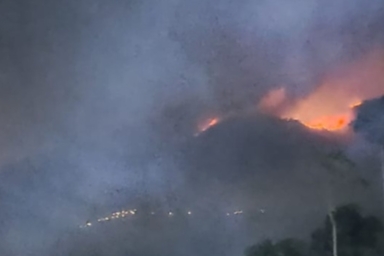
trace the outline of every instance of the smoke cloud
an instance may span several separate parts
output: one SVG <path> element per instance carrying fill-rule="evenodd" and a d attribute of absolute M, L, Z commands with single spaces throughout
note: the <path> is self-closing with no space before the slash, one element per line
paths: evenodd
<path fill-rule="evenodd" d="M 366 101 L 356 108 L 356 118 L 352 124 L 354 130 L 362 134 L 366 139 L 372 143 L 384 146 L 384 134 L 383 130 L 384 120 L 384 95 L 383 97 L 369 100 Z"/>
<path fill-rule="evenodd" d="M 222 1 L 215 3 L 200 0 L 144 1 L 45 1 L 4 0 L 0 4 L 0 121 L 0 198 L 0 255 L 55 255 L 73 253 L 109 255 L 137 254 L 144 251 L 151 255 L 238 254 L 252 239 L 268 235 L 278 237 L 283 226 L 290 231 L 296 224 L 309 227 L 316 226 L 316 211 L 324 206 L 316 203 L 323 193 L 321 185 L 301 204 L 295 195 L 310 190 L 313 177 L 325 178 L 317 165 L 312 172 L 306 172 L 307 166 L 316 158 L 309 145 L 319 143 L 325 151 L 335 146 L 325 138 L 311 135 L 297 123 L 271 119 L 255 114 L 258 101 L 271 89 L 284 88 L 288 98 L 293 101 L 311 93 L 325 74 L 377 50 L 383 51 L 384 36 L 381 25 L 384 21 L 382 0 L 297 1 Z M 147 203 L 165 210 L 192 207 L 212 216 L 177 225 L 159 220 L 145 228 L 138 218 L 129 231 L 116 224 L 82 233 L 77 227 L 89 219 L 94 219 L 127 206 Z M 247 224 L 251 216 L 237 222 L 213 216 L 242 207 L 257 211 L 262 208 L 269 212 L 263 234 Z M 193 137 L 200 119 L 216 116 L 231 116 L 225 122 L 197 137 Z M 303 208 L 309 209 L 303 213 L 315 218 L 301 219 L 299 214 Z M 353 197 L 346 191 L 340 200 Z M 138 242 L 147 239 L 153 248 Z M 154 234 L 157 229 L 166 231 Z"/>

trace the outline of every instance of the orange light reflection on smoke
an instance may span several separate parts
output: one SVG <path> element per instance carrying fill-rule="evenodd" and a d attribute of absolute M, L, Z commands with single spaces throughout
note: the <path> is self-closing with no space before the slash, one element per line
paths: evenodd
<path fill-rule="evenodd" d="M 359 60 L 334 71 L 325 76 L 322 81 L 311 94 L 292 103 L 288 104 L 283 110 L 278 109 L 277 115 L 284 119 L 295 119 L 311 129 L 335 131 L 346 129 L 354 117 L 354 113 L 353 108 L 359 105 L 365 100 L 371 98 L 380 96 L 384 94 L 384 51 L 373 51 L 372 53 Z M 260 101 L 258 107 L 267 112 L 273 112 L 275 105 L 281 106 L 282 102 L 290 101 L 286 98 L 284 89 L 279 88 L 271 91 Z"/>

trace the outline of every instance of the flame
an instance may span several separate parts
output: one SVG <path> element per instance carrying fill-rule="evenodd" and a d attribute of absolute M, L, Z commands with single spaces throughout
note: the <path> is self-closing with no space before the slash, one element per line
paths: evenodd
<path fill-rule="evenodd" d="M 283 113 L 281 117 L 288 119 L 294 119 L 299 121 L 309 128 L 313 129 L 333 131 L 344 130 L 353 119 L 354 117 L 354 113 L 353 108 L 359 105 L 363 101 L 359 98 L 365 98 L 364 95 L 358 95 L 347 92 L 340 88 L 348 88 L 348 84 L 344 80 L 339 81 L 331 79 L 318 87 L 314 92 L 307 97 L 299 101 L 292 107 Z"/>
<path fill-rule="evenodd" d="M 358 101 L 357 101 L 351 104 L 349 107 L 353 109 L 354 108 L 358 107 L 359 106 L 364 102 L 360 100 Z"/>
<path fill-rule="evenodd" d="M 338 116 L 327 116 L 321 117 L 311 122 L 305 123 L 304 121 L 303 124 L 312 129 L 323 130 L 335 131 L 343 129 L 351 120 L 351 118 L 347 115 L 342 115 Z"/>
<path fill-rule="evenodd" d="M 133 215 L 138 214 L 136 209 L 132 210 L 123 210 L 119 212 L 112 213 L 110 216 L 102 218 L 97 219 L 97 222 L 107 222 L 107 221 L 119 219 L 119 215 L 120 216 L 122 216 L 120 218 L 124 218 L 129 215 Z M 185 212 L 188 216 L 192 215 L 192 211 L 188 210 L 183 213 L 182 212 L 177 213 L 172 211 L 167 212 L 166 215 L 170 217 L 181 215 L 185 216 Z M 237 210 L 232 213 L 226 213 L 227 216 L 244 214 L 243 213 L 245 212 L 242 210 Z M 93 226 L 92 222 L 88 220 L 84 225 L 81 225 L 78 227 L 83 228 L 88 228 Z M 149 214 L 148 213 L 148 212 L 140 212 L 140 214 L 145 215 Z M 150 212 L 151 216 L 157 214 L 153 211 Z M 264 213 L 265 211 L 264 209 L 260 209 L 259 212 Z M 224 214 L 221 212 L 216 213 L 219 215 Z M 200 214 L 205 214 L 201 212 L 200 212 Z"/>
<path fill-rule="evenodd" d="M 338 131 L 346 129 L 354 117 L 354 113 L 353 108 L 361 104 L 364 100 L 375 97 L 380 96 L 384 94 L 384 51 L 374 51 L 363 58 L 326 75 L 321 82 L 312 93 L 290 105 L 278 114 L 281 118 L 297 120 L 309 128 L 319 130 Z M 265 111 L 271 111 L 266 108 L 273 107 L 287 101 L 286 94 L 284 89 L 279 88 L 271 91 L 261 100 L 258 106 Z"/>
<path fill-rule="evenodd" d="M 218 124 L 220 120 L 218 117 L 212 117 L 214 118 L 209 118 L 205 120 L 198 125 L 198 132 L 194 135 L 196 136 L 206 131 L 212 127 Z"/>

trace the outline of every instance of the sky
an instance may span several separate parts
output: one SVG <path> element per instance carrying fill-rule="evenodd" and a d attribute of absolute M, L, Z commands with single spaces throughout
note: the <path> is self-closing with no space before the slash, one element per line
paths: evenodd
<path fill-rule="evenodd" d="M 377 0 L 339 0 L 205 1 L 170 0 L 166 1 L 91 0 L 47 1 L 3 0 L 0 5 L 0 239 L 1 255 L 150 255 L 240 255 L 245 247 L 265 237 L 305 236 L 320 223 L 330 204 L 355 200 L 363 204 L 367 211 L 377 212 L 381 200 L 377 178 L 381 169 L 376 147 L 361 135 L 348 131 L 344 134 L 312 131 L 297 122 L 281 118 L 318 90 L 337 95 L 365 96 L 361 100 L 380 97 L 384 93 L 381 72 L 383 65 L 384 35 L 382 30 L 384 2 Z M 329 199 L 324 191 L 332 176 L 318 164 L 323 154 L 335 149 L 342 150 L 356 163 L 357 168 L 335 183 L 340 191 Z M 126 208 L 138 208 L 138 213 L 132 223 L 118 222 L 86 229 L 78 228 L 88 222 Z M 260 113 L 257 106 L 268 93 L 283 88 L 284 104 L 268 113 Z M 196 133 L 200 123 L 214 116 L 220 119 L 217 125 L 200 134 Z M 184 212 L 190 208 L 195 219 L 169 219 L 168 211 Z M 150 220 L 138 216 L 153 207 L 166 215 Z M 352 189 L 357 176 L 366 178 L 371 185 L 361 190 Z M 243 210 L 244 214 L 227 218 L 226 213 Z"/>

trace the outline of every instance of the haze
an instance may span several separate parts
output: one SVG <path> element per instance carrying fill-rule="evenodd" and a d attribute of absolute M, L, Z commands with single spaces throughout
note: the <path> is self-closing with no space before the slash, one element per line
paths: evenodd
<path fill-rule="evenodd" d="M 384 2 L 379 0 L 359 0 L 185 1 L 87 0 L 47 1 L 2 0 L 0 7 L 0 255 L 11 256 L 37 255 L 117 255 L 186 255 L 243 255 L 245 248 L 265 238 L 279 239 L 289 236 L 303 239 L 322 223 L 330 204 L 357 203 L 368 213 L 381 216 L 383 195 L 380 169 L 379 146 L 353 131 L 348 124 L 355 119 L 354 107 L 384 94 Z M 356 166 L 335 183 L 338 190 L 329 197 L 327 183 L 332 175 L 324 169 L 319 159 L 332 151 L 342 151 Z M 355 181 L 360 178 L 367 181 L 368 186 L 357 186 Z"/>

